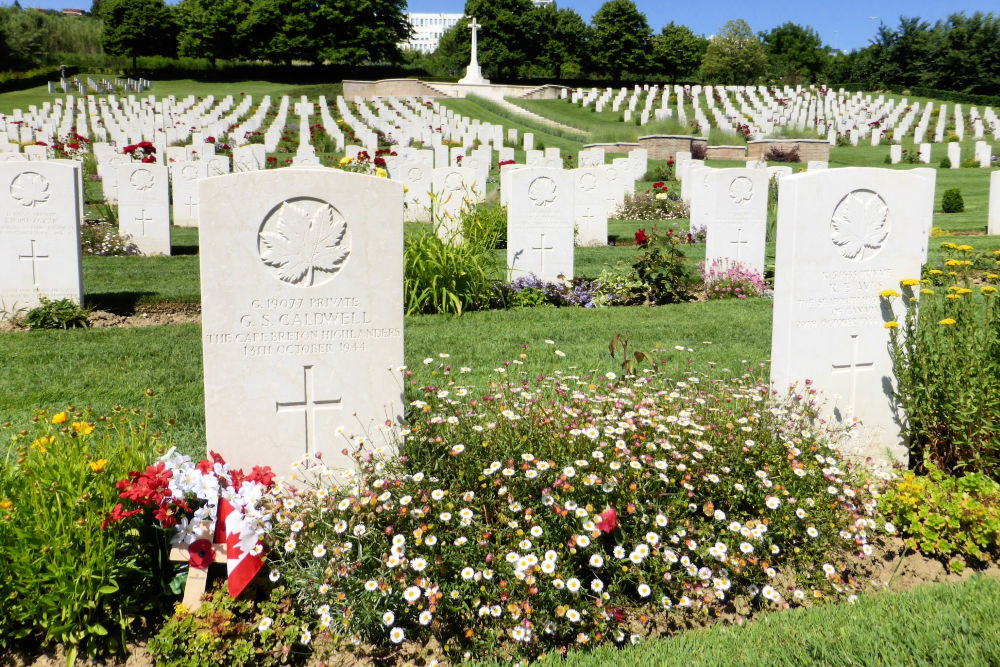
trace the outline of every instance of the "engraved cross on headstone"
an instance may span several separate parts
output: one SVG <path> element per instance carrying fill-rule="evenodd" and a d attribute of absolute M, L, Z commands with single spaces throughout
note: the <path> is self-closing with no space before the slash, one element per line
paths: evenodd
<path fill-rule="evenodd" d="M 742 229 L 738 227 L 737 232 L 737 239 L 729 242 L 732 245 L 736 246 L 736 259 L 741 261 L 742 255 L 743 245 L 746 245 L 750 242 L 742 239 Z"/>
<path fill-rule="evenodd" d="M 153 218 L 147 216 L 144 209 L 140 209 L 139 213 L 136 217 L 134 221 L 141 225 L 141 235 L 146 236 L 145 225 L 148 222 L 152 222 Z"/>
<path fill-rule="evenodd" d="M 198 206 L 198 201 L 196 201 L 192 194 L 188 194 L 185 204 L 189 210 L 187 212 L 188 216 L 193 216 L 193 212 L 194 208 Z"/>
<path fill-rule="evenodd" d="M 589 222 L 593 220 L 597 217 L 593 212 L 593 208 L 591 206 L 587 206 L 581 218 L 586 221 Z"/>
<path fill-rule="evenodd" d="M 545 236 L 544 232 L 540 234 L 539 246 L 530 248 L 535 251 L 538 251 L 539 257 L 539 272 L 544 274 L 544 260 L 545 252 L 549 252 L 554 250 L 553 245 L 545 246 L 544 240 Z"/>
<path fill-rule="evenodd" d="M 32 283 L 34 287 L 38 288 L 38 270 L 37 263 L 39 260 L 43 261 L 47 261 L 51 258 L 47 255 L 38 255 L 35 247 L 36 241 L 32 239 L 30 242 L 31 246 L 31 255 L 18 255 L 19 261 L 31 261 L 32 279 Z"/>
<path fill-rule="evenodd" d="M 286 402 L 276 402 L 276 413 L 303 411 L 305 423 L 306 449 L 306 454 L 314 454 L 316 450 L 315 419 L 314 412 L 320 410 L 342 410 L 342 398 L 318 400 L 314 398 L 313 365 L 303 365 L 304 398 L 300 401 Z"/>
<path fill-rule="evenodd" d="M 831 364 L 832 368 L 831 374 L 836 375 L 848 373 L 850 375 L 849 394 L 849 404 L 852 409 L 856 406 L 857 375 L 859 372 L 874 371 L 874 361 L 864 362 L 859 362 L 859 335 L 855 334 L 851 335 L 852 351 L 852 358 L 849 363 L 839 364 Z"/>

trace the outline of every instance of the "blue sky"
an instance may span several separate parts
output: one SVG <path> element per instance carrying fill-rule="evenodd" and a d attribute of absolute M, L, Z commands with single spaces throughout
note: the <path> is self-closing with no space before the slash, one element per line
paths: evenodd
<path fill-rule="evenodd" d="M 827 44 L 847 51 L 866 46 L 874 34 L 879 20 L 895 27 L 900 16 L 917 16 L 932 23 L 954 12 L 1000 11 L 1000 4 L 995 0 L 958 0 L 950 3 L 937 0 L 883 0 L 877 3 L 870 0 L 797 0 L 793 2 L 766 0 L 746 0 L 739 2 L 716 0 L 699 0 L 676 3 L 663 0 L 635 0 L 640 10 L 645 13 L 650 24 L 656 31 L 670 21 L 690 27 L 698 34 L 711 35 L 727 20 L 737 18 L 745 19 L 755 31 L 765 31 L 788 20 L 814 28 Z M 409 10 L 417 12 L 462 12 L 465 0 L 409 0 Z M 71 7 L 90 9 L 90 0 L 22 0 L 22 7 L 60 8 Z M 574 8 L 588 22 L 604 0 L 557 0 L 557 6 Z M 12 0 L 0 0 L 0 4 L 9 5 Z"/>

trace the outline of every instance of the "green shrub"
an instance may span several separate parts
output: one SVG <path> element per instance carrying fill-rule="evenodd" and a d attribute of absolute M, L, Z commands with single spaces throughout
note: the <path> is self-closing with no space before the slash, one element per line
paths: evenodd
<path fill-rule="evenodd" d="M 81 307 L 69 299 L 62 299 L 53 301 L 42 295 L 40 299 L 41 304 L 28 312 L 20 323 L 30 329 L 55 329 L 86 328 L 88 324 L 87 317 L 90 311 Z"/>
<path fill-rule="evenodd" d="M 144 410 L 118 410 L 106 418 L 70 408 L 54 414 L 36 410 L 30 425 L 20 431 L 5 424 L 10 444 L 0 466 L 0 604 L 0 648 L 63 645 L 71 658 L 79 651 L 90 655 L 122 652 L 126 633 L 142 619 L 155 617 L 159 612 L 161 584 L 159 559 L 167 554 L 159 533 L 152 531 L 125 531 L 111 525 L 106 531 L 102 525 L 119 501 L 115 482 L 132 470 L 142 469 L 151 461 L 157 438 Z"/>
<path fill-rule="evenodd" d="M 952 166 L 951 161 L 949 157 L 945 156 L 940 161 L 939 165 L 941 169 L 950 169 Z"/>
<path fill-rule="evenodd" d="M 405 237 L 404 250 L 404 300 L 407 314 L 426 313 L 449 313 L 460 314 L 464 311 L 482 308 L 488 305 L 492 286 L 503 277 L 503 268 L 488 239 L 493 238 L 486 231 L 464 240 L 454 239 L 442 240 L 437 232 L 439 227 L 414 226 L 409 227 Z M 484 219 L 493 220 L 488 214 Z"/>
<path fill-rule="evenodd" d="M 902 532 L 908 548 L 930 555 L 947 557 L 952 571 L 962 571 L 966 558 L 971 557 L 978 561 L 984 561 L 1000 547 L 1000 484 L 979 473 L 972 473 L 959 477 L 950 476 L 928 463 L 928 475 L 920 476 L 908 470 L 901 480 L 888 490 L 881 501 L 885 512 Z"/>
<path fill-rule="evenodd" d="M 644 286 L 645 302 L 658 304 L 682 301 L 690 298 L 697 282 L 691 264 L 679 247 L 683 242 L 679 235 L 668 229 L 667 233 L 652 232 L 633 265 Z"/>
<path fill-rule="evenodd" d="M 911 451 L 911 460 L 919 462 L 926 460 L 945 471 L 958 473 L 981 472 L 996 478 L 1000 475 L 1000 299 L 997 295 L 998 273 L 988 273 L 974 279 L 988 282 L 974 288 L 972 270 L 976 260 L 963 257 L 971 254 L 972 247 L 949 244 L 963 258 L 947 257 L 944 270 L 932 268 L 922 283 L 914 279 L 903 280 L 901 292 L 904 310 L 885 326 L 891 330 L 891 352 L 897 384 L 895 398 L 905 417 L 903 425 Z M 891 290 L 883 293 L 885 300 L 894 299 L 897 293 Z M 919 291 L 919 308 L 915 305 Z"/>
<path fill-rule="evenodd" d="M 496 204 L 476 206 L 463 212 L 461 219 L 462 231 L 462 237 L 468 241 L 480 247 L 494 249 L 505 249 L 507 238 L 507 208 Z"/>
<path fill-rule="evenodd" d="M 310 651 L 311 635 L 306 628 L 306 620 L 294 613 L 292 601 L 283 587 L 277 587 L 270 591 L 257 591 L 257 600 L 247 594 L 238 600 L 231 597 L 224 587 L 217 587 L 197 611 L 191 612 L 180 605 L 155 636 L 148 641 L 147 649 L 159 667 L 201 667 L 205 665 L 255 665 L 303 664 Z"/>
<path fill-rule="evenodd" d="M 960 188 L 952 188 L 944 191 L 942 198 L 942 211 L 947 213 L 964 212 L 964 201 Z"/>

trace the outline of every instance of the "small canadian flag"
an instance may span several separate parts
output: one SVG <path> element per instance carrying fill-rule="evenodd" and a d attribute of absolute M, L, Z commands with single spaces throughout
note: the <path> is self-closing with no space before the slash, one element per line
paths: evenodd
<path fill-rule="evenodd" d="M 247 530 L 243 514 L 243 506 L 239 503 L 239 495 L 234 495 L 231 500 L 220 496 L 214 542 L 227 544 L 228 589 L 231 596 L 236 599 L 260 570 L 263 562 L 258 553 L 259 537 L 252 531 Z"/>

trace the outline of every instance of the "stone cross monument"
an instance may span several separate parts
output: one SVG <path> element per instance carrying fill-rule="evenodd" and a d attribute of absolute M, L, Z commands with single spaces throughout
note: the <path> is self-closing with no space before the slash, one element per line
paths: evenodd
<path fill-rule="evenodd" d="M 470 62 L 465 77 L 459 80 L 458 84 L 485 85 L 489 85 L 490 81 L 483 77 L 477 58 L 477 30 L 482 27 L 473 16 L 469 25 L 472 32 Z"/>

